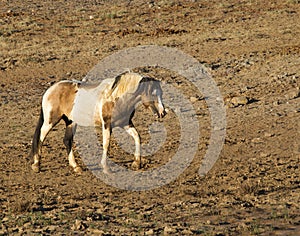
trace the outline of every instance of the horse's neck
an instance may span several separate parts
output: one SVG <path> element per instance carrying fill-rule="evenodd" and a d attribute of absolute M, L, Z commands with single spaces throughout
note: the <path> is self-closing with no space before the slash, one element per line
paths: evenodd
<path fill-rule="evenodd" d="M 141 99 L 139 95 L 131 94 L 125 94 L 125 95 L 117 99 L 116 100 L 116 105 L 119 107 L 116 109 L 120 110 L 134 108 L 136 104 L 140 101 L 141 101 Z"/>

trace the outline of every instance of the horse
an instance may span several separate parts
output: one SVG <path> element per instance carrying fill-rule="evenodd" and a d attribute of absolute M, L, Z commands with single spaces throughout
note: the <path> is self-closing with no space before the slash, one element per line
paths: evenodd
<path fill-rule="evenodd" d="M 137 73 L 129 72 L 125 72 L 113 78 L 104 80 L 100 83 L 91 85 L 86 82 L 79 81 L 63 80 L 56 83 L 46 90 L 42 98 L 41 110 L 38 123 L 35 130 L 32 142 L 32 147 L 30 156 L 33 160 L 32 169 L 35 173 L 40 171 L 40 162 L 42 145 L 47 135 L 52 128 L 62 120 L 66 123 L 65 134 L 63 140 L 67 150 L 69 164 L 76 173 L 81 173 L 82 169 L 75 160 L 72 148 L 73 140 L 77 125 L 90 126 L 102 126 L 103 148 L 101 163 L 104 173 L 110 173 L 110 169 L 106 163 L 112 129 L 115 127 L 120 127 L 126 130 L 129 135 L 133 137 L 135 144 L 134 160 L 132 164 L 132 168 L 137 169 L 141 169 L 140 141 L 140 137 L 132 121 L 136 106 L 141 103 L 160 118 L 166 116 L 166 111 L 162 101 L 162 91 L 160 81 Z"/>

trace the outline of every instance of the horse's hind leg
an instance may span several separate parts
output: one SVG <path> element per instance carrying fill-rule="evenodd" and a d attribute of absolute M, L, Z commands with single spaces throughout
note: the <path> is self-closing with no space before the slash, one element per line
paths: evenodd
<path fill-rule="evenodd" d="M 38 172 L 39 172 L 40 168 L 40 164 L 41 148 L 44 140 L 47 135 L 52 128 L 53 126 L 53 124 L 48 122 L 48 119 L 44 120 L 43 111 L 41 111 L 40 117 L 35 132 L 32 144 L 32 152 L 34 164 L 33 162 L 32 167 L 33 171 Z"/>
<path fill-rule="evenodd" d="M 129 135 L 131 135 L 133 137 L 135 144 L 135 155 L 134 153 L 135 158 L 134 162 L 132 164 L 132 168 L 135 169 L 140 169 L 141 167 L 141 163 L 140 146 L 140 139 L 139 135 L 137 131 L 133 125 L 129 125 L 131 126 L 126 126 L 125 129 Z"/>
<path fill-rule="evenodd" d="M 74 171 L 78 173 L 81 173 L 82 171 L 81 167 L 76 163 L 74 155 L 72 148 L 74 133 L 75 135 L 76 125 L 71 123 L 69 122 L 71 121 L 66 121 L 66 129 L 64 139 L 64 143 L 66 147 L 68 155 L 69 164 L 72 168 L 73 166 Z"/>

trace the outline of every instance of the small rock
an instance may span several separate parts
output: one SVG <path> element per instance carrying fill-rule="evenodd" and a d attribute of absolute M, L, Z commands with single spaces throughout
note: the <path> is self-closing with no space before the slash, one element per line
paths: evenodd
<path fill-rule="evenodd" d="M 191 230 L 185 229 L 180 233 L 183 235 L 193 235 L 193 232 Z"/>
<path fill-rule="evenodd" d="M 261 154 L 260 152 L 260 157 L 263 158 L 269 157 L 270 155 L 270 154 L 262 152 Z"/>
<path fill-rule="evenodd" d="M 197 97 L 192 97 L 194 96 L 190 97 L 190 101 L 193 103 L 199 100 Z"/>
<path fill-rule="evenodd" d="M 9 220 L 9 218 L 8 217 L 4 217 L 2 220 L 2 222 L 10 221 Z"/>
<path fill-rule="evenodd" d="M 29 228 L 31 226 L 31 222 L 28 222 L 24 224 L 23 227 L 25 228 Z"/>
<path fill-rule="evenodd" d="M 224 236 L 226 235 L 222 232 L 218 232 L 214 235 L 219 236 Z"/>
<path fill-rule="evenodd" d="M 153 235 L 154 233 L 154 231 L 155 230 L 151 229 L 147 231 L 146 230 L 145 235 Z"/>
<path fill-rule="evenodd" d="M 273 137 L 275 135 L 272 133 L 265 132 L 264 135 L 266 137 Z"/>
<path fill-rule="evenodd" d="M 56 228 L 56 226 L 52 225 L 48 226 L 47 227 L 47 231 L 51 231 L 50 232 L 55 230 Z"/>
<path fill-rule="evenodd" d="M 243 96 L 237 96 L 239 97 L 234 97 L 231 99 L 231 103 L 235 106 L 244 105 L 248 104 L 249 101 L 247 97 Z"/>
<path fill-rule="evenodd" d="M 262 143 L 262 142 L 261 138 L 257 137 L 259 138 L 255 138 L 250 141 L 253 143 Z"/>
<path fill-rule="evenodd" d="M 165 226 L 164 229 L 164 234 L 168 235 L 166 234 L 172 234 L 177 232 L 176 229 L 173 228 L 169 226 Z"/>

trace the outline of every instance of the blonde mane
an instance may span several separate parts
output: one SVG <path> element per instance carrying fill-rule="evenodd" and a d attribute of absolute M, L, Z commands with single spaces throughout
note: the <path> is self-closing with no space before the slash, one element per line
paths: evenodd
<path fill-rule="evenodd" d="M 139 84 L 143 78 L 143 76 L 139 74 L 130 72 L 126 72 L 116 77 L 112 85 L 111 90 L 109 93 L 109 96 L 111 96 L 114 98 L 120 97 L 124 95 L 124 94 L 133 93 L 137 90 Z"/>

